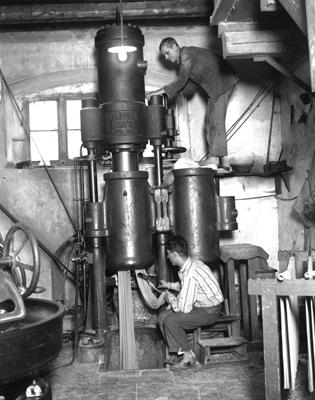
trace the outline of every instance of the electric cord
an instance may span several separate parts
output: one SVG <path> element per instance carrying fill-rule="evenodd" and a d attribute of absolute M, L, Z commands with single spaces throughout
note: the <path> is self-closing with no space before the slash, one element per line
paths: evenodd
<path fill-rule="evenodd" d="M 259 102 L 251 111 L 237 128 L 235 131 L 230 133 L 227 139 L 228 142 L 239 130 L 249 118 L 256 110 L 261 104 L 262 102 L 267 96 L 273 88 L 272 87 L 267 90 L 267 91 L 263 96 Z"/>
<path fill-rule="evenodd" d="M 244 111 L 237 119 L 229 128 L 226 133 L 227 137 L 228 136 L 233 132 L 233 130 L 246 114 L 252 107 L 259 98 L 264 92 L 264 91 L 268 89 L 268 86 L 273 82 L 269 80 L 260 88 L 254 97 L 251 102 L 246 108 Z"/>
<path fill-rule="evenodd" d="M 260 105 L 263 100 L 267 95 L 273 87 L 273 82 L 270 80 L 268 80 L 260 87 L 256 94 L 253 98 L 250 103 L 243 112 L 233 123 L 228 129 L 226 133 L 227 139 L 228 142 L 236 133 L 252 114 Z M 264 93 L 267 89 L 267 93 L 266 93 L 258 104 L 250 113 L 242 123 L 240 126 L 237 126 L 240 122 Z M 199 161 L 199 162 L 204 160 L 209 154 L 209 152 L 207 152 Z"/>

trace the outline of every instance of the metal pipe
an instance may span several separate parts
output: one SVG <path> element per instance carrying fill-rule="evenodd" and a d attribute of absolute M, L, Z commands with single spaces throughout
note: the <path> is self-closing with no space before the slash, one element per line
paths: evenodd
<path fill-rule="evenodd" d="M 134 151 L 129 148 L 130 149 L 114 151 L 112 153 L 112 166 L 113 172 L 134 171 L 138 171 L 139 167 L 138 166 L 138 152 Z"/>
<path fill-rule="evenodd" d="M 98 196 L 97 177 L 97 168 L 96 161 L 94 160 L 90 160 L 89 165 L 89 173 L 90 187 L 89 185 L 90 193 L 90 198 L 91 202 L 97 202 L 98 200 Z"/>
<path fill-rule="evenodd" d="M 157 252 L 156 256 L 157 258 L 158 272 L 157 270 L 158 280 L 172 281 L 171 276 L 170 270 L 167 263 L 166 252 L 166 244 L 169 238 L 170 234 L 170 232 L 164 233 L 159 232 L 156 236 Z"/>
<path fill-rule="evenodd" d="M 163 180 L 163 176 L 162 159 L 161 145 L 159 144 L 157 145 L 153 145 L 154 152 L 155 168 L 155 175 L 156 185 L 159 186 L 162 184 Z"/>
<path fill-rule="evenodd" d="M 106 296 L 105 273 L 106 256 L 105 247 L 105 238 L 99 237 L 95 237 L 91 239 L 91 244 L 93 255 L 93 268 L 92 272 L 93 288 L 93 301 L 95 313 L 94 312 L 95 322 L 94 320 L 96 335 L 99 338 L 103 336 L 106 329 L 107 320 L 106 319 Z"/>

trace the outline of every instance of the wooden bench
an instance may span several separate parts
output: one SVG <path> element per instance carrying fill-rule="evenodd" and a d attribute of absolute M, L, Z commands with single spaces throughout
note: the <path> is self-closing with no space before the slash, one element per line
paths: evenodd
<path fill-rule="evenodd" d="M 205 366 L 213 363 L 217 364 L 223 360 L 214 357 L 214 354 L 221 353 L 228 353 L 235 352 L 239 355 L 236 359 L 235 357 L 226 358 L 222 361 L 226 362 L 247 360 L 247 346 L 248 341 L 242 337 L 238 336 L 232 336 L 231 328 L 231 324 L 240 320 L 240 315 L 231 315 L 227 312 L 227 314 L 221 316 L 214 325 L 199 327 L 193 331 L 193 347 L 199 361 Z M 227 299 L 225 301 L 225 312 L 228 311 Z M 205 337 L 203 336 L 214 334 L 212 338 Z"/>

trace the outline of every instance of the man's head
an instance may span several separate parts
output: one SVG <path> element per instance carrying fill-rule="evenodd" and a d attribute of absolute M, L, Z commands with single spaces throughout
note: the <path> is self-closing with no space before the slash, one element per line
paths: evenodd
<path fill-rule="evenodd" d="M 170 37 L 167 37 L 162 40 L 159 47 L 160 52 L 164 58 L 172 63 L 177 64 L 180 62 L 180 48 L 177 42 L 174 38 Z"/>
<path fill-rule="evenodd" d="M 179 236 L 172 236 L 168 241 L 166 245 L 167 257 L 170 261 L 172 265 L 177 265 L 181 267 L 184 264 L 188 257 L 188 245 L 186 241 L 183 237 Z"/>

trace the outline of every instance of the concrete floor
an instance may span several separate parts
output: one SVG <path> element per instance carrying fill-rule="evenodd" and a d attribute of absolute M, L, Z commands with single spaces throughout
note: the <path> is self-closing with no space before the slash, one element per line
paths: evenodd
<path fill-rule="evenodd" d="M 70 366 L 55 369 L 50 372 L 48 378 L 52 386 L 53 400 L 67 400 L 71 399 L 82 400 L 92 399 L 97 400 L 204 400 L 264 400 L 264 374 L 262 353 L 250 353 L 248 362 L 230 365 L 216 365 L 209 368 L 194 368 L 178 372 L 173 372 L 168 369 L 121 371 L 104 371 L 101 364 L 81 364 L 76 361 Z M 56 366 L 66 364 L 71 355 L 64 350 L 56 361 Z"/>

